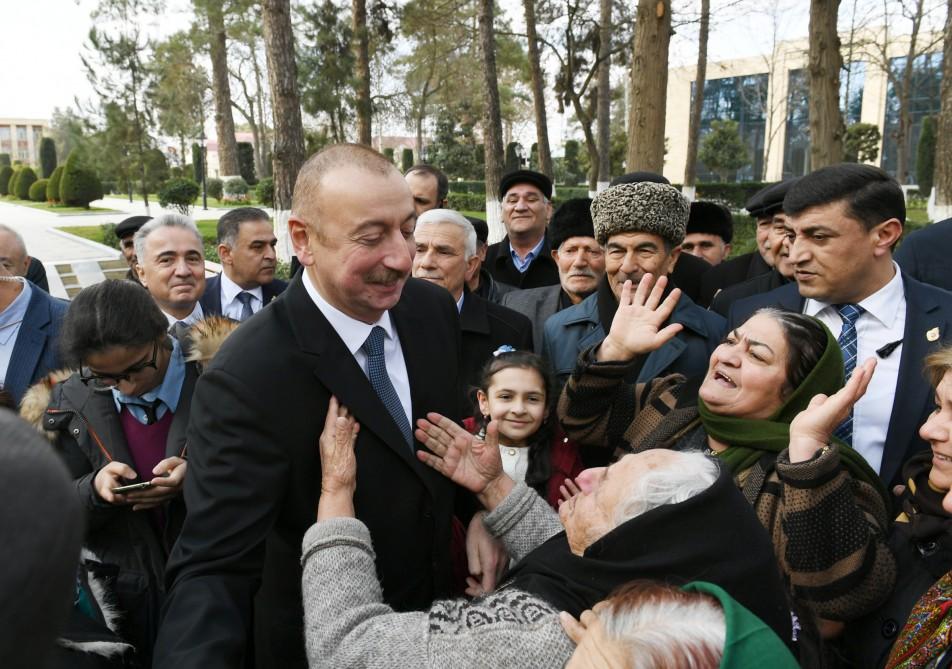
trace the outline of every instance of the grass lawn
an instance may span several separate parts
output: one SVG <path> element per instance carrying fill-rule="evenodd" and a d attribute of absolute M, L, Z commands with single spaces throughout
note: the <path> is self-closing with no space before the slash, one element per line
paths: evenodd
<path fill-rule="evenodd" d="M 242 206 L 265 206 L 250 200 L 240 203 L 225 203 L 217 200 L 209 195 L 208 199 L 208 209 L 230 209 Z M 111 193 L 104 197 L 116 199 L 122 199 L 128 202 L 128 194 Z M 193 205 L 193 210 L 202 211 L 202 199 L 200 193 Z M 158 195 L 151 192 L 148 196 L 150 204 L 158 204 L 159 200 Z M 142 196 L 137 194 L 133 201 L 144 202 Z"/>
<path fill-rule="evenodd" d="M 86 208 L 61 205 L 53 205 L 46 202 L 36 202 L 21 200 L 9 195 L 1 197 L 0 201 L 20 206 L 24 206 L 51 212 L 60 215 L 86 214 L 89 213 L 120 213 L 108 208 L 94 207 Z"/>
<path fill-rule="evenodd" d="M 92 226 L 71 226 L 59 229 L 65 232 L 99 243 L 107 243 L 105 240 L 105 228 L 102 224 Z M 200 232 L 206 244 L 215 242 L 217 237 L 217 220 L 202 220 L 197 222 Z"/>

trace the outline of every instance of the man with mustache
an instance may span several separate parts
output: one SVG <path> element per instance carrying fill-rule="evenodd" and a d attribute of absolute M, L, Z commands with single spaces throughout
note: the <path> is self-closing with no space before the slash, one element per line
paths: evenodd
<path fill-rule="evenodd" d="M 205 315 L 222 315 L 240 322 L 245 321 L 287 288 L 286 282 L 274 278 L 276 262 L 275 246 L 277 241 L 269 218 L 263 210 L 252 207 L 241 207 L 227 212 L 219 220 L 217 227 L 218 249 L 223 273 L 208 280 L 201 302 Z"/>
<path fill-rule="evenodd" d="M 560 383 L 564 385 L 575 368 L 580 353 L 603 339 L 610 329 L 624 282 L 630 279 L 634 285 L 647 273 L 657 276 L 670 274 L 679 257 L 689 214 L 689 204 L 679 191 L 670 185 L 651 182 L 637 182 L 613 186 L 597 195 L 591 207 L 595 237 L 605 251 L 605 274 L 594 293 L 581 302 L 550 317 L 544 326 L 543 353 L 549 360 Z M 669 321 L 684 326 L 675 338 L 640 361 L 632 374 L 639 383 L 663 374 L 680 373 L 689 377 L 701 375 L 706 371 L 709 357 L 725 332 L 725 322 L 722 317 L 699 307 L 683 293 Z"/>
<path fill-rule="evenodd" d="M 199 300 L 205 289 L 205 267 L 203 243 L 200 233 L 191 218 L 178 214 L 164 214 L 145 223 L 134 235 L 134 246 L 138 263 L 136 267 L 140 283 L 146 288 L 169 321 L 170 332 L 179 339 L 186 329 L 203 318 L 204 314 Z"/>
<path fill-rule="evenodd" d="M 189 472 L 184 493 L 188 514 L 168 564 L 169 591 L 152 665 L 157 669 L 210 669 L 244 667 L 295 669 L 307 667 L 304 645 L 300 555 L 302 537 L 315 518 L 323 478 L 317 446 L 332 395 L 348 408 L 360 425 L 356 443 L 357 486 L 354 499 L 358 516 L 371 531 L 384 602 L 401 611 L 427 608 L 433 600 L 452 594 L 451 528 L 454 512 L 466 519 L 453 483 L 418 460 L 412 426 L 430 410 L 460 419 L 458 387 L 460 329 L 456 305 L 445 288 L 409 277 L 415 248 L 416 213 L 411 193 L 402 175 L 385 156 L 360 145 L 333 145 L 312 156 L 299 170 L 292 201 L 288 233 L 302 268 L 279 299 L 232 332 L 196 384 L 188 433 Z"/>
<path fill-rule="evenodd" d="M 555 313 L 576 304 L 594 292 L 605 271 L 604 252 L 595 238 L 590 208 L 592 200 L 588 198 L 574 198 L 563 203 L 555 213 L 549 227 L 549 237 L 552 248 L 551 254 L 558 267 L 560 281 L 559 285 L 512 291 L 502 296 L 501 304 L 528 316 L 532 322 L 534 351 L 542 354 L 544 323 Z"/>

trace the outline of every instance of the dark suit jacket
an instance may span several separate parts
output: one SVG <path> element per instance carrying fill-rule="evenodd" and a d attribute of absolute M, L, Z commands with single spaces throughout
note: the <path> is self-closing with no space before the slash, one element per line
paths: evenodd
<path fill-rule="evenodd" d="M 561 284 L 530 289 L 513 291 L 503 295 L 500 303 L 504 306 L 523 314 L 531 320 L 533 337 L 533 350 L 538 354 L 542 355 L 544 326 L 546 320 L 560 310 L 562 291 Z"/>
<path fill-rule="evenodd" d="M 918 451 L 929 447 L 918 435 L 918 430 L 933 408 L 932 388 L 922 374 L 924 357 L 952 339 L 952 294 L 903 275 L 906 304 L 906 320 L 896 392 L 885 442 L 880 474 L 881 479 L 890 486 L 901 483 L 901 465 Z M 735 302 L 730 312 L 728 327 L 732 329 L 747 320 L 757 309 L 770 306 L 801 312 L 805 301 L 800 295 L 796 283 L 791 283 L 764 294 L 758 295 Z M 928 341 L 926 333 L 937 328 L 940 337 L 935 341 Z"/>
<path fill-rule="evenodd" d="M 461 403 L 465 410 L 472 410 L 474 406 L 470 397 L 470 391 L 478 383 L 480 372 L 484 364 L 501 345 L 509 345 L 518 350 L 532 350 L 532 323 L 527 317 L 511 309 L 491 302 L 466 290 L 460 314 L 461 346 L 462 359 L 460 378 L 462 384 Z"/>
<path fill-rule="evenodd" d="M 221 293 L 221 283 L 220 274 L 206 280 L 205 290 L 199 301 L 202 307 L 203 315 L 207 317 L 213 315 L 218 316 L 222 316 Z M 288 286 L 287 282 L 275 278 L 271 283 L 262 285 L 263 306 L 267 306 L 270 302 L 284 291 Z"/>
<path fill-rule="evenodd" d="M 31 285 L 32 293 L 24 319 L 20 326 L 3 383 L 3 387 L 12 397 L 15 403 L 19 404 L 23 395 L 30 386 L 46 374 L 64 366 L 59 355 L 58 340 L 61 323 L 69 306 L 68 302 L 51 296 L 37 286 Z"/>
<path fill-rule="evenodd" d="M 769 272 L 771 268 L 757 250 L 750 253 L 744 254 L 735 258 L 731 258 L 709 269 L 702 278 L 702 289 L 699 303 L 706 306 L 711 304 L 716 293 L 720 290 L 736 284 L 742 283 L 762 274 Z"/>
<path fill-rule="evenodd" d="M 715 296 L 709 308 L 727 319 L 729 315 L 731 306 L 737 301 L 749 297 L 769 292 L 789 282 L 775 269 L 771 269 L 768 273 L 760 275 L 742 283 L 729 286 L 718 292 Z"/>
<path fill-rule="evenodd" d="M 452 483 L 417 460 L 353 356 L 308 295 L 299 275 L 283 295 L 230 336 L 196 385 L 188 434 L 189 471 L 184 492 L 188 515 L 169 562 L 168 580 L 171 585 L 156 648 L 154 668 L 177 669 L 251 666 L 252 629 L 257 667 L 305 668 L 300 556 L 302 536 L 315 520 L 321 480 L 318 444 L 330 395 L 336 395 L 362 425 L 356 445 L 358 483 L 354 499 L 357 516 L 369 527 L 377 556 L 376 563 L 385 601 L 399 610 L 423 608 L 451 591 L 451 521 L 456 491 Z M 443 288 L 410 278 L 399 302 L 390 312 L 400 338 L 410 382 L 414 422 L 431 410 L 458 419 L 459 328 L 455 302 Z"/>
<path fill-rule="evenodd" d="M 669 276 L 671 283 L 678 288 L 693 301 L 700 306 L 707 308 L 710 304 L 700 302 L 703 289 L 703 278 L 712 267 L 705 259 L 682 252 Z"/>
<path fill-rule="evenodd" d="M 526 271 L 520 273 L 516 268 L 511 256 L 508 236 L 488 247 L 486 258 L 483 265 L 495 280 L 517 288 L 525 289 L 560 284 L 557 264 L 551 256 L 551 245 L 547 234 L 538 255 L 534 258 Z"/>
<path fill-rule="evenodd" d="M 902 241 L 895 255 L 895 259 L 905 274 L 919 281 L 947 290 L 952 290 L 952 267 L 949 262 L 952 257 L 952 219 L 947 219 L 912 232 Z"/>

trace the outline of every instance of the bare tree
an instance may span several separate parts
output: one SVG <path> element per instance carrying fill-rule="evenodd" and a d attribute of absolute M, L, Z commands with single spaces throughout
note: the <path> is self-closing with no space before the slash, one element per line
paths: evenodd
<path fill-rule="evenodd" d="M 215 107 L 215 116 L 218 151 L 219 170 L 222 175 L 239 175 L 239 167 L 232 109 L 232 99 L 228 75 L 226 33 L 222 3 L 217 0 L 195 0 L 197 6 L 204 11 L 204 16 L 207 22 L 207 37 L 210 57 L 212 65 L 212 84 Z"/>
<path fill-rule="evenodd" d="M 628 141 L 626 167 L 628 171 L 647 170 L 661 173 L 663 169 L 664 159 L 666 94 L 668 71 L 668 54 L 672 21 L 670 0 L 638 0 L 630 75 L 630 101 L 628 119 Z"/>
<path fill-rule="evenodd" d="M 948 0 L 946 18 L 943 37 L 943 73 L 941 87 L 941 109 L 938 118 L 936 153 L 935 189 L 935 204 L 944 207 L 952 207 L 952 0 Z"/>
<path fill-rule="evenodd" d="M 499 185 L 502 174 L 503 158 L 502 129 L 498 83 L 495 54 L 494 11 L 494 0 L 479 0 L 479 9 L 478 18 L 480 53 L 482 62 L 484 93 L 486 100 L 483 128 L 485 159 L 484 172 L 485 176 L 486 208 L 490 244 L 500 240 L 506 235 L 501 216 Z"/>
<path fill-rule="evenodd" d="M 536 28 L 535 5 L 536 0 L 523 0 L 524 6 L 528 47 L 528 58 L 530 69 L 536 129 L 538 156 L 541 172 L 553 179 L 554 174 L 549 144 L 544 91 L 544 76 L 540 62 L 539 45 Z M 610 0 L 602 0 L 602 2 L 610 2 Z"/>
<path fill-rule="evenodd" d="M 237 27 L 233 32 L 232 49 L 229 54 L 229 74 L 240 90 L 244 104 L 233 98 L 232 105 L 246 121 L 253 136 L 255 171 L 260 178 L 271 174 L 271 166 L 266 163 L 266 157 L 269 153 L 267 133 L 267 122 L 264 115 L 266 103 L 258 50 L 261 36 L 261 29 L 258 23 L 248 23 Z"/>
<path fill-rule="evenodd" d="M 611 119 L 611 92 L 610 87 L 612 20 L 612 0 L 599 0 L 599 38 L 597 100 L 597 125 L 598 147 L 597 180 L 596 190 L 602 190 L 608 187 L 611 176 L 611 157 L 610 153 L 611 133 L 610 123 Z"/>
<path fill-rule="evenodd" d="M 352 0 L 353 46 L 356 64 L 356 105 L 358 129 L 358 142 L 370 146 L 372 142 L 372 124 L 371 81 L 369 46 L 369 32 L 367 26 L 367 19 L 366 0 Z"/>
<path fill-rule="evenodd" d="M 839 104 L 839 74 L 843 64 L 837 27 L 837 19 L 840 0 L 811 0 L 809 28 L 809 115 L 811 168 L 816 169 L 841 162 L 843 157 L 843 138 L 845 131 Z"/>
<path fill-rule="evenodd" d="M 694 96 L 692 101 L 684 179 L 684 190 L 693 200 L 695 189 L 697 170 L 697 159 L 700 134 L 700 128 L 704 99 L 707 65 L 707 54 L 710 18 L 710 0 L 701 0 L 698 55 L 694 88 Z"/>

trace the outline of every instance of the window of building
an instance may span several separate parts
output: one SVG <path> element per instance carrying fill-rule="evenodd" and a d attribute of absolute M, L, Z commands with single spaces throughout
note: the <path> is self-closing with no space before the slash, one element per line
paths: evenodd
<path fill-rule="evenodd" d="M 0 153 L 12 153 L 13 148 L 12 145 L 12 134 L 9 126 L 0 126 Z"/>
<path fill-rule="evenodd" d="M 862 103 L 865 82 L 866 62 L 856 61 L 851 63 L 840 72 L 840 98 L 841 110 L 844 116 L 844 121 L 847 127 L 861 121 Z"/>
<path fill-rule="evenodd" d="M 763 171 L 766 108 L 768 103 L 769 75 L 763 74 L 715 79 L 705 81 L 700 133 L 701 142 L 709 131 L 713 120 L 729 120 L 737 122 L 740 136 L 748 148 L 749 163 L 737 171 L 736 180 L 743 181 L 760 179 Z M 720 181 L 719 177 L 699 161 L 697 172 L 699 181 Z"/>
<path fill-rule="evenodd" d="M 915 169 L 918 145 L 923 119 L 929 116 L 938 114 L 940 110 L 940 89 L 942 74 L 942 52 L 919 55 L 914 59 L 910 100 L 910 110 L 911 126 L 904 142 L 908 148 L 908 157 L 906 183 L 916 183 Z M 899 93 L 893 82 L 902 80 L 907 57 L 898 57 L 890 60 L 890 68 L 894 75 L 889 82 L 886 99 L 885 124 L 881 165 L 883 169 L 893 176 L 897 176 L 898 151 L 896 134 L 899 124 Z"/>

